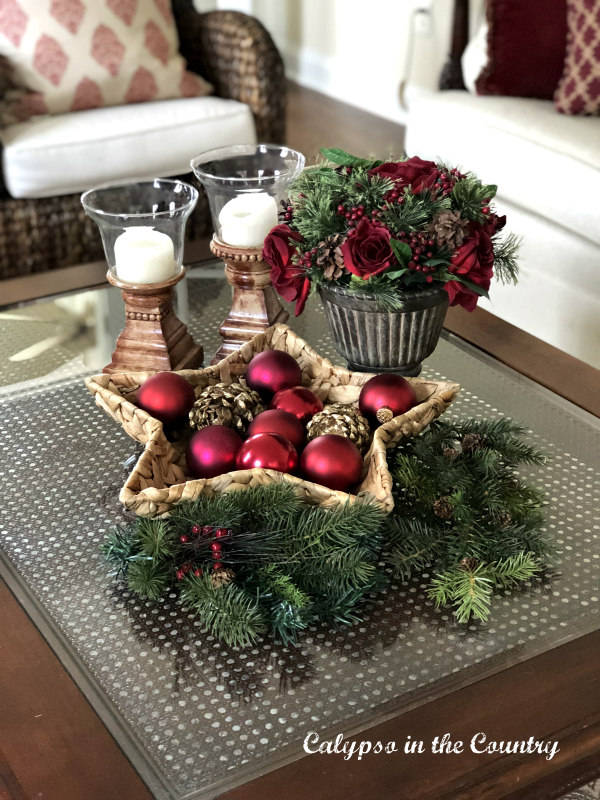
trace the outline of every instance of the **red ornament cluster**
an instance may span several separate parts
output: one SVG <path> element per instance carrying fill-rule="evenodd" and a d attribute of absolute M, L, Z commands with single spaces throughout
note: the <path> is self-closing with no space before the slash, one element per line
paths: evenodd
<path fill-rule="evenodd" d="M 323 410 L 323 403 L 313 391 L 300 385 L 302 374 L 300 367 L 290 355 L 282 351 L 265 351 L 255 356 L 248 366 L 247 383 L 270 403 L 270 409 L 260 414 L 251 422 L 245 442 L 234 430 L 225 426 L 210 425 L 192 433 L 187 449 L 186 460 L 189 473 L 195 479 L 208 479 L 236 470 L 259 468 L 293 474 L 335 490 L 349 491 L 360 481 L 363 469 L 363 460 L 355 444 L 348 438 L 332 434 L 319 435 L 305 447 L 305 424 L 317 413 Z M 359 400 L 360 411 L 375 425 L 404 412 L 416 403 L 416 396 L 409 382 L 397 375 L 379 375 L 364 384 Z M 178 421 L 193 407 L 194 391 L 185 379 L 174 373 L 161 373 L 143 383 L 138 392 L 138 402 L 157 417 L 167 421 Z M 199 538 L 212 538 L 210 547 L 215 568 L 221 568 L 222 540 L 233 533 L 227 529 L 193 525 L 190 532 L 180 534 L 180 545 L 193 548 Z M 201 576 L 202 570 L 189 562 L 177 568 L 177 577 L 182 580 L 190 571 Z"/>

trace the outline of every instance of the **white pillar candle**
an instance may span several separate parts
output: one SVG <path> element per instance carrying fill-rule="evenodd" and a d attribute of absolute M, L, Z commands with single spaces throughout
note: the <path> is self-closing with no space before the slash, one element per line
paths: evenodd
<path fill-rule="evenodd" d="M 116 273 L 120 280 L 134 284 L 145 284 L 162 282 L 174 276 L 176 269 L 173 241 L 169 236 L 150 227 L 140 226 L 128 228 L 116 239 L 114 249 Z"/>
<path fill-rule="evenodd" d="M 219 215 L 219 221 L 221 229 L 221 239 L 228 244 L 241 247 L 262 247 L 265 238 L 272 228 L 278 224 L 278 211 L 275 199 L 264 192 L 258 192 L 239 195 L 231 200 L 224 206 Z"/>

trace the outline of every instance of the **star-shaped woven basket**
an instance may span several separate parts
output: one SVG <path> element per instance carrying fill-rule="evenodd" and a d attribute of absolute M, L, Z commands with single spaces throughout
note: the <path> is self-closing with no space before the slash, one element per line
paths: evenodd
<path fill-rule="evenodd" d="M 193 479 L 187 475 L 183 447 L 167 440 L 160 422 L 135 405 L 139 387 L 153 372 L 99 374 L 86 380 L 87 387 L 101 407 L 122 426 L 130 436 L 146 447 L 120 493 L 120 501 L 138 515 L 150 517 L 165 514 L 179 501 L 196 499 L 203 494 L 214 494 L 282 481 L 292 483 L 303 497 L 311 503 L 332 506 L 362 498 L 374 498 L 387 513 L 393 509 L 392 479 L 387 466 L 386 451 L 403 437 L 416 435 L 443 412 L 455 398 L 460 388 L 458 384 L 413 378 L 409 379 L 417 395 L 418 405 L 375 429 L 371 446 L 364 459 L 363 477 L 354 494 L 333 490 L 298 477 L 271 470 L 255 469 L 234 471 L 209 479 Z M 294 357 L 302 369 L 303 384 L 313 390 L 325 404 L 336 402 L 357 404 L 361 388 L 373 374 L 351 372 L 320 356 L 287 326 L 279 324 L 258 335 L 216 365 L 200 370 L 186 370 L 179 373 L 189 381 L 197 395 L 207 386 L 223 381 L 230 382 L 245 374 L 248 364 L 256 353 L 269 349 L 284 350 Z"/>

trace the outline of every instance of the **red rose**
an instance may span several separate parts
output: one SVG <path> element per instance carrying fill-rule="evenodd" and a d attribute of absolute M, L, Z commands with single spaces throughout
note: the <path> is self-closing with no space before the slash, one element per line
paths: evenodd
<path fill-rule="evenodd" d="M 435 162 L 423 160 L 416 156 L 410 158 L 403 162 L 387 162 L 369 171 L 369 176 L 378 175 L 393 181 L 396 189 L 410 185 L 414 194 L 418 194 L 424 190 L 433 188 L 439 176 L 439 170 Z"/>
<path fill-rule="evenodd" d="M 265 239 L 263 249 L 263 258 L 271 267 L 271 281 L 277 292 L 288 302 L 296 301 L 295 315 L 302 313 L 310 288 L 310 282 L 305 274 L 305 269 L 299 265 L 292 263 L 292 256 L 297 252 L 292 242 L 303 242 L 302 236 L 287 225 L 281 224 L 274 227 Z"/>
<path fill-rule="evenodd" d="M 390 244 L 391 235 L 388 229 L 382 226 L 373 224 L 364 216 L 357 225 L 353 235 L 349 236 L 340 247 L 346 268 L 353 274 L 365 279 L 384 271 L 396 260 Z"/>
<path fill-rule="evenodd" d="M 453 254 L 449 271 L 460 275 L 488 291 L 493 275 L 493 269 L 494 257 L 490 233 L 493 233 L 494 225 L 490 224 L 483 227 L 476 228 L 463 243 Z M 450 305 L 461 305 L 468 311 L 473 311 L 477 304 L 479 296 L 463 284 L 457 281 L 449 281 L 444 285 L 450 300 Z"/>

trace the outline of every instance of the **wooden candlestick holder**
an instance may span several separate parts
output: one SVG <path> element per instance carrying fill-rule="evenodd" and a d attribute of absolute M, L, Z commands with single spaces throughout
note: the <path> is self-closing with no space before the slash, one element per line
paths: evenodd
<path fill-rule="evenodd" d="M 215 364 L 239 348 L 246 342 L 276 323 L 284 323 L 290 315 L 282 306 L 270 279 L 270 267 L 263 262 L 262 248 L 238 247 L 226 244 L 214 235 L 210 245 L 211 252 L 225 262 L 225 274 L 228 282 L 233 288 L 231 308 L 219 331 L 223 341 L 221 347 L 211 360 L 211 364 Z"/>
<path fill-rule="evenodd" d="M 108 270 L 107 279 L 112 285 L 121 289 L 125 307 L 126 320 L 125 327 L 119 336 L 112 357 L 112 362 L 102 369 L 104 373 L 147 371 L 171 371 L 201 367 L 203 362 L 203 347 L 195 344 L 185 325 L 178 319 L 173 310 L 173 287 L 186 275 L 183 266 L 178 274 L 164 282 L 148 284 L 132 284 L 119 280 L 113 270 Z"/>

